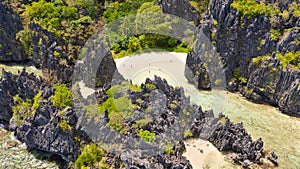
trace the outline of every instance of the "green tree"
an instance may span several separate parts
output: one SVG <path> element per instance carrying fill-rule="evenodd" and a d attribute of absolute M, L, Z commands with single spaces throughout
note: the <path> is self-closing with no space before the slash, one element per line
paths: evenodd
<path fill-rule="evenodd" d="M 55 92 L 53 98 L 53 105 L 57 107 L 64 108 L 68 106 L 72 106 L 73 104 L 72 98 L 72 94 L 71 92 L 66 85 L 67 84 L 57 84 L 53 86 L 55 90 Z"/>
<path fill-rule="evenodd" d="M 156 138 L 154 137 L 156 136 L 155 133 L 153 133 L 147 130 L 140 129 L 138 133 L 138 136 L 146 142 L 150 143 L 151 142 L 155 141 Z"/>
<path fill-rule="evenodd" d="M 256 0 L 234 0 L 231 6 L 236 9 L 243 15 L 247 15 L 251 17 L 261 16 L 263 15 L 268 17 L 281 14 L 279 8 L 272 4 L 267 4 L 263 2 L 262 1 L 258 3 Z"/>
<path fill-rule="evenodd" d="M 82 151 L 75 163 L 75 167 L 78 169 L 86 169 L 87 167 L 91 167 L 93 166 L 98 167 L 101 169 L 109 169 L 109 166 L 105 163 L 105 159 L 103 158 L 107 155 L 101 146 L 101 144 L 96 144 L 92 143 L 84 146 Z"/>
<path fill-rule="evenodd" d="M 13 113 L 13 117 L 12 117 L 15 121 L 17 125 L 21 125 L 27 117 L 28 118 L 33 117 L 36 112 L 36 111 L 40 104 L 39 105 L 41 94 L 43 93 L 39 92 L 33 99 L 26 99 L 25 101 L 20 97 L 17 94 L 14 98 L 14 105 L 12 109 Z"/>

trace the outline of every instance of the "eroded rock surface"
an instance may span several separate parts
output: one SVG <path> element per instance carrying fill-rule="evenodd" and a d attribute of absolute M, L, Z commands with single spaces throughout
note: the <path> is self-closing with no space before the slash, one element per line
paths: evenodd
<path fill-rule="evenodd" d="M 287 19 L 277 16 L 268 17 L 263 15 L 254 16 L 244 15 L 232 7 L 233 0 L 228 0 L 224 1 L 212 0 L 210 4 L 200 28 L 206 36 L 210 39 L 212 44 L 214 44 L 224 66 L 224 70 L 226 77 L 227 89 L 231 91 L 239 91 L 247 98 L 259 103 L 263 103 L 277 106 L 285 113 L 296 116 L 300 115 L 299 109 L 300 99 L 299 88 L 296 87 L 299 82 L 299 69 L 286 68 L 282 66 L 279 59 L 275 59 L 277 51 L 283 55 L 289 52 L 296 52 L 300 50 L 299 37 L 300 39 L 299 28 L 299 19 L 291 14 Z M 185 74 L 188 80 L 200 89 L 210 89 L 212 84 L 216 81 L 209 78 L 209 70 L 202 65 L 209 64 L 201 59 L 205 53 L 198 41 L 195 49 L 188 54 Z M 272 4 L 277 3 L 280 10 L 288 10 L 288 6 L 295 1 L 284 2 L 282 1 L 268 1 L 267 3 Z M 270 55 L 269 59 L 264 60 L 262 64 L 254 65 L 252 59 L 261 56 Z M 274 36 L 274 30 L 279 32 L 278 38 Z"/>
<path fill-rule="evenodd" d="M 0 1 L 0 61 L 3 62 L 18 62 L 27 61 L 28 59 L 23 48 L 21 44 L 17 39 L 16 35 L 19 31 L 23 29 L 23 26 L 21 20 L 18 15 L 14 14 L 12 10 L 2 1 Z"/>

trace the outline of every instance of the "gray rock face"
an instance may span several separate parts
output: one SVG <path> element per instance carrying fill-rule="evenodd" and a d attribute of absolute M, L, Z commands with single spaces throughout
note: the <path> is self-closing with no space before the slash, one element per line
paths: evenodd
<path fill-rule="evenodd" d="M 16 33 L 17 33 L 24 28 L 23 27 L 20 19 L 18 15 L 14 14 L 12 10 L 2 1 L 0 1 L 0 61 L 5 62 L 14 62 L 14 61 L 18 62 L 25 61 L 28 59 L 26 55 L 24 50 L 22 49 L 22 45 L 16 39 Z"/>
<path fill-rule="evenodd" d="M 69 131 L 65 131 L 61 129 L 59 123 L 62 119 L 61 118 L 71 119 L 75 119 L 76 124 L 76 115 L 71 111 L 66 113 L 66 117 L 59 116 L 59 111 L 48 103 L 41 105 L 38 109 L 33 119 L 28 119 L 28 122 L 23 123 L 20 127 L 17 128 L 16 133 L 17 138 L 21 141 L 25 143 L 28 149 L 32 149 L 42 151 L 51 154 L 61 155 L 60 156 L 67 161 L 74 161 L 79 153 L 80 148 L 79 147 L 79 142 L 74 141 L 75 134 L 74 130 Z M 68 124 L 75 124 L 71 120 L 67 120 Z"/>
<path fill-rule="evenodd" d="M 156 76 L 154 80 L 147 79 L 145 85 L 142 85 L 142 91 L 138 92 L 130 91 L 126 91 L 133 104 L 143 104 L 135 100 L 143 100 L 145 105 L 138 110 L 134 111 L 133 115 L 123 123 L 129 128 L 125 135 L 121 136 L 114 132 L 108 132 L 107 122 L 106 118 L 110 119 L 104 115 L 96 120 L 98 117 L 89 117 L 79 118 L 78 123 L 78 130 L 82 130 L 89 135 L 91 140 L 95 142 L 100 141 L 104 143 L 117 143 L 122 145 L 122 152 L 120 158 L 124 163 L 127 168 L 191 168 L 189 162 L 181 155 L 185 149 L 183 142 L 183 134 L 188 128 L 193 133 L 192 137 L 205 139 L 209 141 L 221 151 L 230 151 L 235 152 L 237 156 L 232 160 L 243 165 L 250 165 L 254 163 L 259 163 L 260 159 L 265 157 L 263 150 L 263 141 L 260 139 L 253 141 L 250 135 L 247 133 L 242 124 L 234 124 L 227 118 L 221 114 L 216 118 L 212 111 L 202 111 L 201 107 L 195 105 L 191 105 L 189 98 L 184 96 L 183 88 L 175 89 L 168 85 L 166 81 Z M 137 130 L 132 127 L 138 120 L 146 114 L 151 114 L 153 119 L 141 128 L 147 130 L 156 134 L 156 138 L 174 139 L 177 144 L 172 150 L 171 154 L 166 154 L 155 146 L 156 141 L 149 146 L 139 140 L 139 149 L 135 145 L 137 137 Z M 157 154 L 140 158 L 139 154 L 153 149 Z M 182 114 L 188 110 L 190 112 L 186 115 L 190 119 L 195 119 L 189 122 L 182 119 L 186 117 Z M 149 84 L 155 85 L 157 90 L 152 90 L 146 87 Z M 98 99 L 103 102 L 104 97 L 100 96 Z M 184 120 L 179 123 L 176 123 L 178 119 Z M 176 131 L 172 135 L 167 132 Z M 151 112 L 144 112 L 147 108 Z M 163 92 L 165 96 L 158 94 Z M 163 106 L 172 104 L 174 106 Z M 109 89 L 108 86 L 104 91 Z M 172 131 L 167 129 L 172 128 Z M 100 92 L 105 93 L 105 91 Z"/>
<path fill-rule="evenodd" d="M 32 99 L 37 93 L 41 88 L 44 85 L 42 80 L 38 78 L 34 75 L 33 74 L 29 74 L 24 70 L 17 75 L 12 75 L 11 73 L 7 72 L 4 70 L 2 70 L 2 76 L 0 80 L 0 111 L 1 109 L 0 118 L 0 122 L 6 125 L 8 125 L 9 120 L 12 116 L 13 96 L 18 95 L 23 99 L 28 98 Z"/>
<path fill-rule="evenodd" d="M 296 116 L 300 116 L 300 104 L 299 100 L 300 96 L 300 88 L 299 84 L 300 78 L 300 71 L 281 70 L 281 64 L 278 58 L 269 58 L 264 62 L 263 66 L 255 68 L 249 79 L 248 83 L 246 88 L 241 89 L 241 93 L 247 98 L 252 100 L 258 103 L 268 103 L 275 106 L 279 106 L 280 110 L 288 114 Z M 255 67 L 253 64 L 249 67 Z"/>
<path fill-rule="evenodd" d="M 117 70 L 116 65 L 113 59 L 110 51 L 106 50 L 105 51 L 106 47 L 102 47 L 104 42 L 100 42 L 102 46 L 96 46 L 96 44 L 87 45 L 85 58 L 80 62 L 73 76 L 76 60 L 67 56 L 67 46 L 48 31 L 44 29 L 40 26 L 36 24 L 32 23 L 29 28 L 35 32 L 35 36 L 33 39 L 33 61 L 37 67 L 41 67 L 43 72 L 43 76 L 46 80 L 54 83 L 58 81 L 65 83 L 71 83 L 74 77 L 79 78 L 84 82 L 90 87 L 102 87 L 106 83 L 111 82 L 114 77 L 116 78 L 123 79 Z M 55 53 L 59 53 L 59 57 L 55 57 Z M 91 39 L 89 42 L 94 43 Z M 39 44 L 40 40 L 43 43 Z"/>
<path fill-rule="evenodd" d="M 196 26 L 198 26 L 200 23 L 200 15 L 190 4 L 189 0 L 158 0 L 158 5 L 160 5 L 164 13 L 166 13 L 177 16 L 181 17 L 189 21 L 193 21 Z"/>
<path fill-rule="evenodd" d="M 237 155 L 233 160 L 236 162 L 241 164 L 250 160 L 252 164 L 252 162 L 258 162 L 263 156 L 263 141 L 260 139 L 253 141 L 251 137 L 245 130 L 242 123 L 234 124 L 227 118 L 220 114 L 219 117 L 214 117 L 212 110 L 208 112 L 203 112 L 199 109 L 199 113 L 191 130 L 194 136 L 209 140 L 211 143 L 221 151 L 231 151 L 236 153 Z"/>
<path fill-rule="evenodd" d="M 33 117 L 27 117 L 19 127 L 12 123 L 10 128 L 15 131 L 18 139 L 26 144 L 28 148 L 60 156 L 66 161 L 74 161 L 80 152 L 79 143 L 74 137 L 80 136 L 81 143 L 88 142 L 118 143 L 123 144 L 121 156 L 112 155 L 106 158 L 112 162 L 118 163 L 119 159 L 123 161 L 127 168 L 176 168 L 185 169 L 192 168 L 189 162 L 182 155 L 185 149 L 184 145 L 182 141 L 184 133 L 187 129 L 191 129 L 194 137 L 200 137 L 209 140 L 221 151 L 232 151 L 237 153 L 236 161 L 242 163 L 249 164 L 258 161 L 262 156 L 263 144 L 262 140 L 252 141 L 251 137 L 245 130 L 241 124 L 234 124 L 222 115 L 215 117 L 212 111 L 207 112 L 203 112 L 200 106 L 190 104 L 189 98 L 184 95 L 183 88 L 174 88 L 168 85 L 166 81 L 158 77 L 153 80 L 147 79 L 145 85 L 142 85 L 142 91 L 127 91 L 130 100 L 135 104 L 141 104 L 141 108 L 133 112 L 133 116 L 126 120 L 122 125 L 126 125 L 129 129 L 125 135 L 121 135 L 114 131 L 109 133 L 110 127 L 106 125 L 110 119 L 106 113 L 100 117 L 91 117 L 80 116 L 74 110 L 74 106 L 63 109 L 53 106 L 51 102 L 47 101 L 53 94 L 53 88 L 42 80 L 31 74 L 30 75 L 23 71 L 18 75 L 14 75 L 3 71 L 3 77 L 0 84 L 2 91 L 6 91 L 7 96 L 18 94 L 22 97 L 27 98 L 33 98 L 38 91 L 42 91 L 40 102 Z M 159 137 L 164 137 L 169 138 L 176 143 L 172 148 L 170 154 L 165 153 L 157 148 L 155 145 L 147 144 L 143 141 L 139 140 L 139 147 L 138 151 L 130 151 L 136 149 L 137 133 L 133 126 L 144 114 L 148 107 L 153 120 L 140 128 L 155 133 Z M 11 100 L 0 102 L 3 106 L 8 108 L 8 117 L 4 120 L 8 121 L 12 115 L 11 109 L 13 105 L 12 99 Z M 107 84 L 104 88 L 100 89 L 97 95 L 98 100 L 101 104 L 107 98 L 102 95 L 111 87 Z M 138 156 L 139 153 L 146 153 L 146 151 L 155 151 L 155 155 L 143 157 Z M 61 123 L 64 120 L 68 126 L 67 128 L 63 127 Z M 148 83 L 154 85 L 156 89 L 147 87 Z M 276 155 L 272 154 L 272 160 L 276 162 Z M 138 102 L 137 99 L 142 99 L 144 103 Z"/>
<path fill-rule="evenodd" d="M 296 70 L 282 68 L 280 61 L 278 59 L 268 60 L 263 64 L 255 67 L 252 63 L 252 59 L 258 56 L 271 55 L 275 55 L 274 51 L 284 54 L 288 52 L 294 52 L 300 50 L 299 18 L 291 16 L 288 20 L 284 20 L 280 17 L 274 18 L 262 16 L 250 17 L 244 16 L 235 9 L 231 7 L 233 0 L 228 0 L 222 1 L 214 0 L 210 2 L 210 7 L 205 16 L 200 28 L 216 47 L 216 51 L 219 53 L 224 66 L 227 84 L 227 89 L 231 91 L 239 91 L 245 96 L 255 102 L 268 104 L 278 106 L 285 113 L 300 116 L 299 107 L 300 102 L 299 97 L 299 90 L 297 86 L 300 71 Z M 201 49 L 196 48 L 187 55 L 186 70 L 191 70 L 191 72 L 186 71 L 185 74 L 188 80 L 200 89 L 210 89 L 209 77 L 208 72 L 203 66 L 204 62 L 201 58 Z M 281 10 L 287 9 L 290 2 L 277 1 Z M 276 39 L 270 33 L 272 29 L 278 30 L 282 34 L 280 38 Z M 248 80 L 248 82 L 240 81 L 239 76 Z M 268 1 L 268 3 L 275 3 L 275 1 Z M 265 66 L 269 64 L 272 66 Z"/>
<path fill-rule="evenodd" d="M 41 151 L 61 156 L 66 160 L 75 160 L 79 152 L 79 144 L 74 139 L 76 131 L 75 130 L 65 131 L 60 127 L 60 123 L 63 119 L 71 126 L 76 125 L 77 121 L 76 114 L 70 109 L 65 110 L 64 116 L 60 112 L 60 110 L 47 101 L 52 94 L 53 96 L 53 88 L 42 79 L 33 74 L 29 74 L 24 70 L 17 75 L 14 75 L 3 70 L 2 73 L 3 75 L 0 81 L 0 92 L 1 96 L 0 101 L 0 122 L 7 127 L 9 122 L 10 122 L 9 126 L 10 130 L 16 131 L 17 139 L 27 144 L 27 148 Z M 26 118 L 24 123 L 19 126 L 17 126 L 11 118 L 13 114 L 12 110 L 13 104 L 14 106 L 13 96 L 18 95 L 24 100 L 33 98 L 39 91 L 43 91 L 42 96 L 44 101 L 38 107 L 34 116 Z"/>

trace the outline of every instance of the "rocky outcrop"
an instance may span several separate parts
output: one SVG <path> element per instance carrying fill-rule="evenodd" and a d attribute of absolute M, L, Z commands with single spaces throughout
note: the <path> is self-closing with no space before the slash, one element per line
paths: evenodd
<path fill-rule="evenodd" d="M 199 113 L 197 117 L 194 124 L 191 129 L 195 137 L 200 137 L 200 138 L 209 140 L 211 143 L 221 151 L 229 151 L 237 154 L 231 158 L 234 162 L 242 165 L 249 164 L 249 166 L 254 163 L 261 164 L 262 158 L 267 158 L 267 154 L 264 152 L 263 145 L 263 141 L 260 139 L 253 141 L 251 137 L 245 130 L 242 123 L 234 124 L 227 118 L 220 113 L 218 117 L 214 117 L 214 116 L 212 111 Z M 275 160 L 273 165 L 277 165 L 277 160 Z"/>
<path fill-rule="evenodd" d="M 6 122 L 10 121 L 10 129 L 15 131 L 16 137 L 21 141 L 25 143 L 28 149 L 41 151 L 53 155 L 57 155 L 66 161 L 74 161 L 80 153 L 80 144 L 85 144 L 88 142 L 101 142 L 104 144 L 116 143 L 123 146 L 120 152 L 116 149 L 107 149 L 109 156 L 105 160 L 113 162 L 122 161 L 127 168 L 192 168 L 189 162 L 182 155 L 185 150 L 182 140 L 188 137 L 184 135 L 187 130 L 191 130 L 193 137 L 198 137 L 209 140 L 221 151 L 234 151 L 237 155 L 233 160 L 242 164 L 258 163 L 265 155 L 263 151 L 263 143 L 261 139 L 253 141 L 241 124 L 234 124 L 222 115 L 215 117 L 212 111 L 203 112 L 200 106 L 194 104 L 190 104 L 190 99 L 185 96 L 182 88 L 174 88 L 168 85 L 166 81 L 158 77 L 153 80 L 147 79 L 139 90 L 132 90 L 129 88 L 124 91 L 117 91 L 117 97 L 122 97 L 122 92 L 125 92 L 126 96 L 136 107 L 131 116 L 120 124 L 127 130 L 121 134 L 111 129 L 108 124 L 111 119 L 107 112 L 99 116 L 96 112 L 94 117 L 90 115 L 86 116 L 86 110 L 79 110 L 72 107 L 68 107 L 64 109 L 53 106 L 51 102 L 48 101 L 54 93 L 54 89 L 43 80 L 32 74 L 29 74 L 23 71 L 18 75 L 13 75 L 3 71 L 3 76 L 0 83 L 1 91 L 9 97 L 5 100 L 1 100 L 1 107 L 6 108 L 5 113 L 1 114 L 1 120 Z M 12 96 L 17 94 L 25 100 L 27 98 L 32 98 L 39 92 L 41 92 L 41 97 L 38 104 L 39 104 L 33 116 L 24 117 L 22 124 L 17 126 L 11 118 L 13 102 Z M 138 133 L 140 129 L 146 130 L 156 134 L 155 141 L 148 143 L 139 138 Z M 99 88 L 98 94 L 96 93 L 98 103 L 102 103 L 109 98 L 103 96 L 112 85 L 106 84 L 103 88 Z M 169 139 L 169 152 L 158 147 Z M 136 125 L 138 121 L 146 118 L 147 114 L 151 116 L 149 118 L 144 125 Z M 277 163 L 277 157 L 274 153 L 268 156 L 273 163 Z M 86 103 L 83 103 L 85 107 L 92 103 L 89 97 Z M 76 100 L 74 106 L 78 106 Z M 131 84 L 124 82 L 122 84 Z"/>
<path fill-rule="evenodd" d="M 0 61 L 3 62 L 18 62 L 27 61 L 28 59 L 22 46 L 18 40 L 17 41 L 16 35 L 19 31 L 23 29 L 22 23 L 21 20 L 18 15 L 14 14 L 12 10 L 6 4 L 6 3 L 1 0 L 0 3 Z"/>
<path fill-rule="evenodd" d="M 108 123 L 111 119 L 105 114 L 100 117 L 94 116 L 90 117 L 86 116 L 79 118 L 77 129 L 83 131 L 89 135 L 91 140 L 95 142 L 100 141 L 108 145 L 112 144 L 122 145 L 120 158 L 127 167 L 140 168 L 184 168 L 184 166 L 191 168 L 190 164 L 181 156 L 185 148 L 181 141 L 188 136 L 184 135 L 187 130 L 190 130 L 195 138 L 201 138 L 209 141 L 221 151 L 228 151 L 233 152 L 237 155 L 231 160 L 242 165 L 261 164 L 261 158 L 267 158 L 263 148 L 263 141 L 260 139 L 253 141 L 251 137 L 245 130 L 242 124 L 234 124 L 227 118 L 221 114 L 216 117 L 212 111 L 202 111 L 201 107 L 196 105 L 190 104 L 189 98 L 185 96 L 182 88 L 175 89 L 167 84 L 167 82 L 156 76 L 154 80 L 147 79 L 144 85 L 142 84 L 142 91 L 134 91 L 125 87 L 124 91 L 118 91 L 115 97 L 121 97 L 123 92 L 127 94 L 132 103 L 138 106 L 131 116 L 123 122 L 122 126 L 126 126 L 127 130 L 120 135 L 117 131 L 109 131 Z M 156 134 L 156 140 L 150 143 L 145 143 L 139 139 L 138 132 L 140 128 Z M 170 139 L 170 142 L 179 144 L 173 147 L 171 153 L 167 154 L 159 148 L 160 143 Z M 151 118 L 147 123 L 137 127 L 136 125 L 140 120 L 145 118 L 148 114 Z M 102 103 L 108 98 L 101 95 L 97 95 L 100 103 Z M 109 87 L 104 88 L 98 93 L 106 93 Z M 118 150 L 114 149 L 114 151 L 117 155 Z M 146 156 L 139 156 L 146 153 Z M 96 128 L 97 130 L 90 130 Z"/>
<path fill-rule="evenodd" d="M 0 83 L 1 98 L 0 100 L 1 110 L 0 119 L 1 124 L 4 124 L 7 129 L 9 124 L 9 129 L 16 132 L 16 138 L 25 143 L 28 149 L 33 150 L 37 150 L 48 153 L 51 155 L 59 155 L 68 161 L 75 160 L 79 152 L 79 143 L 75 141 L 76 131 L 74 130 L 64 130 L 59 124 L 64 120 L 71 126 L 77 124 L 77 119 L 76 115 L 71 109 L 61 110 L 53 106 L 51 102 L 48 101 L 53 94 L 53 88 L 42 79 L 33 74 L 29 74 L 24 70 L 17 75 L 12 74 L 3 70 L 2 71 L 2 77 Z M 24 117 L 24 122 L 18 127 L 16 123 L 12 118 L 13 114 L 12 109 L 14 105 L 14 101 L 13 96 L 17 95 L 25 101 L 27 99 L 33 99 L 36 94 L 42 90 L 41 101 L 33 117 Z"/>
<path fill-rule="evenodd" d="M 33 52 L 32 61 L 35 66 L 41 68 L 43 73 L 43 78 L 48 81 L 54 83 L 59 81 L 67 83 L 71 81 L 73 70 L 74 64 L 72 60 L 67 56 L 66 49 L 68 47 L 55 36 L 43 28 L 39 25 L 34 23 L 30 23 L 29 28 L 33 31 L 32 36 L 32 44 Z"/>
<path fill-rule="evenodd" d="M 29 74 L 24 70 L 17 75 L 14 75 L 4 70 L 2 70 L 2 76 L 0 80 L 0 92 L 1 96 L 0 101 L 0 107 L 1 111 L 0 116 L 0 122 L 3 124 L 8 125 L 9 121 L 12 116 L 12 109 L 13 103 L 14 105 L 13 96 L 17 95 L 23 99 L 29 98 L 32 99 L 37 93 L 45 85 L 44 81 L 33 74 Z"/>
<path fill-rule="evenodd" d="M 87 86 L 92 87 L 100 87 L 107 83 L 111 82 L 113 78 L 117 78 L 122 79 L 121 75 L 118 72 L 114 61 L 111 53 L 103 43 L 101 40 L 97 39 L 97 44 L 93 42 L 93 38 L 88 41 L 86 46 L 83 47 L 80 55 L 82 60 L 76 60 L 78 54 L 74 52 L 73 57 L 68 56 L 67 45 L 62 42 L 49 32 L 38 25 L 34 23 L 30 24 L 30 29 L 35 32 L 33 38 L 33 61 L 37 67 L 41 67 L 43 73 L 43 77 L 48 81 L 54 83 L 59 81 L 63 83 L 70 83 L 79 79 L 86 83 Z"/>
<path fill-rule="evenodd" d="M 85 85 L 92 88 L 97 87 L 104 87 L 105 83 L 110 83 L 114 80 L 123 80 L 123 78 L 118 71 L 116 67 L 116 64 L 113 59 L 112 54 L 108 48 L 103 42 L 103 38 L 99 37 L 98 39 L 91 38 L 83 48 L 81 53 L 84 58 L 81 60 L 77 60 L 72 77 L 73 82 L 76 81 L 84 81 Z"/>
<path fill-rule="evenodd" d="M 300 104 L 299 100 L 300 96 L 300 89 L 299 85 L 300 73 L 299 71 L 295 71 L 283 70 L 280 68 L 282 67 L 279 59 L 270 57 L 270 58 L 263 62 L 263 66 L 256 67 L 253 63 L 249 68 L 254 70 L 249 79 L 248 83 L 246 87 L 240 89 L 242 94 L 247 98 L 257 103 L 268 103 L 275 106 L 279 106 L 280 110 L 291 115 L 296 116 L 300 116 Z M 257 68 L 250 68 L 255 67 Z"/>
<path fill-rule="evenodd" d="M 60 122 L 63 120 L 67 121 L 68 125 L 72 126 L 77 123 L 77 119 L 75 113 L 70 109 L 64 110 L 65 115 L 62 115 L 60 111 L 48 103 L 42 103 L 37 110 L 34 117 L 32 119 L 28 119 L 21 126 L 17 128 L 16 133 L 17 139 L 25 143 L 28 149 L 33 150 L 38 150 L 47 153 L 51 155 L 57 155 L 61 156 L 64 160 L 69 161 L 73 161 L 77 158 L 80 149 L 79 142 L 74 139 L 76 136 L 76 131 L 72 129 L 67 131 L 60 126 Z"/>
<path fill-rule="evenodd" d="M 233 0 L 220 1 L 214 0 L 210 2 L 210 8 L 206 13 L 203 22 L 200 27 L 204 34 L 211 40 L 211 44 L 214 44 L 224 66 L 224 70 L 226 77 L 227 85 L 227 89 L 231 91 L 239 91 L 246 97 L 259 103 L 264 103 L 277 106 L 285 113 L 298 116 L 299 114 L 299 92 L 296 86 L 299 80 L 299 71 L 292 69 L 286 69 L 281 66 L 279 61 L 274 58 L 271 64 L 269 59 L 263 64 L 255 67 L 252 63 L 252 59 L 259 56 L 272 55 L 276 58 L 275 51 L 284 55 L 288 52 L 295 52 L 300 50 L 299 37 L 299 19 L 291 14 L 285 19 L 279 16 L 274 16 L 270 17 L 261 15 L 250 16 L 244 15 L 236 9 L 232 7 Z M 201 59 L 204 52 L 199 41 L 198 41 L 195 49 L 189 53 L 187 58 L 185 75 L 189 81 L 194 84 L 200 89 L 210 89 L 213 83 L 210 83 L 209 74 L 210 70 L 202 66 L 208 63 Z M 288 5 L 294 1 L 285 2 L 281 1 L 267 1 L 268 4 L 277 3 L 281 11 L 288 10 Z M 269 63 L 274 66 L 269 67 L 265 65 Z M 279 35 L 275 35 L 276 30 Z"/>
<path fill-rule="evenodd" d="M 119 158 L 121 158 L 127 168 L 137 169 L 142 168 L 149 169 L 153 168 L 162 169 L 168 168 L 173 169 L 192 169 L 192 167 L 188 160 L 181 156 L 169 155 L 159 155 L 152 157 L 146 158 L 148 159 L 143 159 L 135 158 L 129 155 L 123 155 Z M 184 145 L 183 142 L 182 142 L 177 145 L 180 149 L 181 150 L 177 151 L 178 154 L 182 154 L 184 149 Z"/>
<path fill-rule="evenodd" d="M 181 17 L 186 20 L 189 21 L 193 21 L 196 26 L 198 26 L 200 23 L 200 16 L 199 12 L 196 11 L 195 8 L 190 5 L 190 1 L 188 0 L 158 0 L 158 5 L 160 5 L 164 13 L 165 13 Z"/>

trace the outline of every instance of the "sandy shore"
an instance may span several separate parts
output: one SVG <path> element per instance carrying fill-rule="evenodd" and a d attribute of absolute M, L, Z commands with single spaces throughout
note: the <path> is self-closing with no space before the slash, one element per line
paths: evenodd
<path fill-rule="evenodd" d="M 129 79 L 138 84 L 144 83 L 146 78 L 154 78 L 154 75 L 158 75 L 161 77 L 167 79 L 168 83 L 174 86 L 179 86 L 184 81 L 188 81 L 184 77 L 184 72 L 186 57 L 186 53 L 161 52 L 160 52 L 150 52 L 152 53 L 147 53 L 126 57 L 119 59 L 115 59 L 116 65 L 119 71 L 124 77 L 125 79 Z"/>
<path fill-rule="evenodd" d="M 198 139 L 190 139 L 185 141 L 184 141 L 186 148 L 186 152 L 182 155 L 184 156 L 188 159 L 193 167 L 193 168 L 198 169 L 219 169 L 223 168 L 225 169 L 238 168 L 238 166 L 234 166 L 230 163 L 224 160 L 225 156 L 220 152 L 209 142 L 204 140 Z"/>
<path fill-rule="evenodd" d="M 122 74 L 125 79 L 132 80 L 133 83 L 140 84 L 145 82 L 146 78 L 153 79 L 155 75 L 159 76 L 167 80 L 168 84 L 172 85 L 173 87 L 180 86 L 184 88 L 185 94 L 191 96 L 191 100 L 194 100 L 197 104 L 201 105 L 203 109 L 207 110 L 213 107 L 216 112 L 223 112 L 224 110 L 225 91 L 220 91 L 214 90 L 211 92 L 205 92 L 197 90 L 194 86 L 189 83 L 188 82 L 184 75 L 185 70 L 185 66 L 187 55 L 186 53 L 162 52 L 152 52 L 150 53 L 145 53 L 137 55 L 130 56 L 119 59 L 115 59 L 116 64 L 118 71 Z"/>

